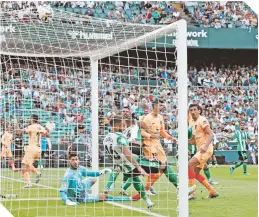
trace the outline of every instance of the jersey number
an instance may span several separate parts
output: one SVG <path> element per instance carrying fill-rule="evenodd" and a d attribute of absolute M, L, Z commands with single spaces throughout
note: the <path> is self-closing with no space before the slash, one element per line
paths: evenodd
<path fill-rule="evenodd" d="M 120 155 L 115 151 L 112 149 L 112 145 L 105 145 L 105 148 L 106 152 L 111 160 L 116 159 L 114 160 L 119 160 L 120 159 Z"/>

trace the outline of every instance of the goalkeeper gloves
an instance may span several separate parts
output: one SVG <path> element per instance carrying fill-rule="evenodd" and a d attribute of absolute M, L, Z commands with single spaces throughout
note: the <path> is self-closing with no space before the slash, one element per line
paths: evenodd
<path fill-rule="evenodd" d="M 67 200 L 66 203 L 66 205 L 71 206 L 75 206 L 79 204 L 77 202 L 73 202 L 69 200 Z"/>
<path fill-rule="evenodd" d="M 101 172 L 100 170 L 100 175 L 105 175 L 107 173 L 112 173 L 112 170 L 108 168 L 103 169 Z"/>

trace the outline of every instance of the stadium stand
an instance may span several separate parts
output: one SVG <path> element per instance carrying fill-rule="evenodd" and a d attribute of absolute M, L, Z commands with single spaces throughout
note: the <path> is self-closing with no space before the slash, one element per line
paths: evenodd
<path fill-rule="evenodd" d="M 68 70 L 67 74 L 61 74 L 57 77 L 42 71 L 38 71 L 31 66 L 24 65 L 22 71 L 7 70 L 12 67 L 7 64 L 5 78 L 3 85 L 4 97 L 0 100 L 9 101 L 1 109 L 1 123 L 8 117 L 13 124 L 19 124 L 21 120 L 25 121 L 29 119 L 29 116 L 35 112 L 41 114 L 40 120 L 45 125 L 51 116 L 58 125 L 58 128 L 51 133 L 51 142 L 54 149 L 59 145 L 58 138 L 64 139 L 68 132 L 73 137 L 74 128 L 80 124 L 86 125 L 86 132 L 91 132 L 90 123 L 90 95 L 91 93 L 88 80 L 82 84 L 83 76 L 88 77 L 89 72 L 77 71 L 72 72 Z M 257 105 L 258 95 L 258 90 L 256 86 L 258 77 L 257 66 L 239 66 L 217 67 L 212 64 L 209 67 L 199 68 L 191 65 L 188 72 L 190 83 L 189 99 L 190 103 L 200 103 L 204 110 L 205 115 L 208 117 L 216 136 L 220 137 L 225 133 L 231 134 L 237 128 L 241 119 L 245 119 L 248 123 L 247 127 L 252 134 L 257 135 L 258 109 Z M 161 65 L 158 71 L 154 71 L 151 64 L 147 70 L 143 61 L 143 67 L 121 68 L 121 73 L 116 66 L 109 67 L 104 63 L 100 70 L 99 77 L 103 85 L 100 89 L 99 94 L 99 99 L 100 106 L 99 113 L 100 135 L 105 135 L 109 130 L 109 123 L 106 119 L 112 115 L 119 114 L 121 109 L 125 106 L 129 106 L 131 110 L 136 116 L 140 116 L 151 109 L 151 102 L 153 98 L 158 96 L 164 100 L 165 104 L 163 114 L 167 120 L 166 125 L 169 131 L 174 134 L 175 127 L 173 123 L 177 117 L 175 103 L 173 99 L 176 93 L 174 88 L 176 84 L 174 74 L 175 72 L 173 68 L 166 68 Z M 140 85 L 134 85 L 134 83 L 139 81 L 139 77 L 141 78 Z M 111 95 L 111 87 L 117 94 Z M 49 72 L 57 70 L 50 67 Z M 151 82 L 149 86 L 143 84 L 146 82 Z M 57 148 L 66 150 L 66 146 Z M 156 85 L 152 85 L 152 81 L 157 82 Z M 151 94 L 147 95 L 147 87 Z M 40 68 L 44 69 L 44 64 Z M 79 86 L 83 88 L 76 89 Z"/>
<path fill-rule="evenodd" d="M 95 2 L 91 1 L 87 2 L 79 1 L 74 2 L 64 1 L 65 2 L 59 1 L 31 2 L 22 1 L 18 2 L 1 2 L 1 9 L 5 11 L 13 10 L 13 18 L 14 22 L 21 21 L 27 21 L 33 17 L 28 17 L 29 11 L 33 11 L 38 19 L 45 22 L 50 21 L 55 18 L 55 11 L 57 10 L 75 13 L 81 16 L 92 16 L 100 18 L 120 21 L 147 24 L 169 24 L 180 19 L 185 19 L 190 26 L 218 28 L 249 28 L 258 26 L 258 19 L 254 11 L 249 8 L 247 4 L 241 1 L 239 2 L 219 1 L 207 2 L 183 2 L 179 1 L 171 2 L 160 1 L 146 2 L 142 1 L 124 2 L 120 1 L 114 2 L 110 1 L 104 2 Z"/>
<path fill-rule="evenodd" d="M 74 136 L 74 129 L 80 124 L 86 125 L 86 132 L 91 132 L 90 105 L 90 72 L 74 71 L 60 72 L 57 77 L 50 72 L 60 71 L 60 69 L 51 68 L 46 72 L 44 65 L 29 65 L 11 66 L 6 62 L 3 86 L 4 97 L 0 99 L 6 103 L 0 110 L 1 124 L 5 120 L 22 126 L 32 113 L 36 112 L 41 114 L 40 120 L 45 125 L 51 116 L 58 123 L 58 128 L 51 133 L 51 143 L 54 149 L 66 150 L 69 142 Z M 189 26 L 223 28 L 244 28 L 257 27 L 257 17 L 251 9 L 243 2 L 162 2 L 71 2 L 67 1 L 43 2 L 1 2 L 1 10 L 8 11 L 13 11 L 12 17 L 14 22 L 29 22 L 37 20 L 41 22 L 50 22 L 55 21 L 55 14 L 57 10 L 75 13 L 82 17 L 90 16 L 127 22 L 157 24 L 168 24 L 182 18 L 188 20 Z M 189 101 L 201 103 L 205 113 L 209 118 L 216 136 L 220 138 L 223 134 L 231 134 L 238 126 L 240 120 L 244 118 L 247 122 L 247 129 L 257 137 L 258 109 L 257 105 L 258 95 L 257 85 L 258 79 L 257 65 L 216 65 L 212 63 L 202 67 L 198 64 L 189 66 L 188 74 L 190 91 L 189 92 Z M 165 100 L 165 108 L 163 112 L 167 121 L 166 126 L 171 133 L 175 135 L 174 121 L 177 117 L 175 103 L 172 99 L 175 94 L 176 79 L 174 67 L 159 65 L 157 72 L 152 64 L 147 66 L 145 61 L 139 63 L 138 67 L 120 67 L 120 71 L 116 64 L 110 67 L 103 63 L 99 73 L 99 78 L 103 84 L 99 92 L 100 106 L 99 113 L 100 135 L 105 135 L 110 129 L 108 119 L 111 115 L 118 114 L 123 106 L 128 106 L 138 117 L 151 109 L 151 102 L 155 96 L 159 96 Z M 35 11 L 35 16 L 27 16 L 30 11 Z M 25 70 L 9 70 L 21 67 Z M 112 96 L 111 92 L 118 92 Z M 83 88 L 76 89 L 79 86 Z"/>

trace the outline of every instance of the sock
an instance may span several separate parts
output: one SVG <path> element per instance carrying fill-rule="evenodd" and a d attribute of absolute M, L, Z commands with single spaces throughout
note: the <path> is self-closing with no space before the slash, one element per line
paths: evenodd
<path fill-rule="evenodd" d="M 30 167 L 30 171 L 36 174 L 40 174 L 40 173 L 32 164 Z"/>
<path fill-rule="evenodd" d="M 130 197 L 119 197 L 108 195 L 107 201 L 131 201 Z"/>
<path fill-rule="evenodd" d="M 132 178 L 128 178 L 126 182 L 125 182 L 123 186 L 123 190 L 127 190 L 131 185 L 133 180 Z"/>
<path fill-rule="evenodd" d="M 254 154 L 251 155 L 253 163 L 254 164 L 256 164 L 256 158 Z"/>
<path fill-rule="evenodd" d="M 211 174 L 209 168 L 205 168 L 207 169 L 204 169 L 204 173 L 208 181 L 209 180 L 211 179 Z"/>
<path fill-rule="evenodd" d="M 115 183 L 116 180 L 118 176 L 119 175 L 117 171 L 113 171 L 109 176 L 108 181 L 106 185 L 106 189 L 110 189 L 111 185 L 114 183 Z"/>
<path fill-rule="evenodd" d="M 206 177 L 201 176 L 203 175 L 198 174 L 197 173 L 196 178 L 204 187 L 208 189 L 209 193 L 211 194 L 216 192 L 214 189 L 205 178 Z"/>
<path fill-rule="evenodd" d="M 148 178 L 145 189 L 148 191 L 149 189 L 150 191 L 150 186 L 151 186 L 161 177 L 163 173 L 158 173 L 154 174 L 150 174 L 150 176 Z"/>
<path fill-rule="evenodd" d="M 128 177 L 123 174 L 123 183 L 125 183 L 128 179 Z"/>
<path fill-rule="evenodd" d="M 244 162 L 243 165 L 243 169 L 245 174 L 247 171 L 247 162 Z"/>
<path fill-rule="evenodd" d="M 29 172 L 26 170 L 22 170 L 22 173 L 27 184 L 31 184 Z"/>
<path fill-rule="evenodd" d="M 134 177 L 133 180 L 133 185 L 134 187 L 143 199 L 146 200 L 147 198 L 146 192 L 144 186 L 141 181 L 139 177 Z"/>
<path fill-rule="evenodd" d="M 195 175 L 196 177 L 194 170 L 191 168 L 189 168 L 188 171 L 189 185 L 191 187 L 194 185 L 195 181 Z"/>
<path fill-rule="evenodd" d="M 43 166 L 43 160 L 41 158 L 39 161 L 39 165 L 38 163 L 39 166 Z"/>
<path fill-rule="evenodd" d="M 168 166 L 166 170 L 165 169 L 164 173 L 170 182 L 176 187 L 179 185 L 177 183 L 178 179 L 176 174 L 172 169 L 172 168 Z"/>
<path fill-rule="evenodd" d="M 244 162 L 240 161 L 236 163 L 234 167 L 231 168 L 235 169 L 241 166 L 243 163 Z"/>
<path fill-rule="evenodd" d="M 200 174 L 196 174 L 195 178 L 201 183 L 205 180 L 205 177 Z"/>

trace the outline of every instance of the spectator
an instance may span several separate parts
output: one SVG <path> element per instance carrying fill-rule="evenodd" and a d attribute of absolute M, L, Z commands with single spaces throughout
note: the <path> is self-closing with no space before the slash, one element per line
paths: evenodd
<path fill-rule="evenodd" d="M 218 150 L 222 150 L 220 151 L 227 150 L 232 150 L 232 148 L 228 146 L 227 141 L 227 140 L 222 138 L 220 142 L 217 143 L 216 148 Z"/>
<path fill-rule="evenodd" d="M 22 94 L 24 98 L 30 98 L 32 95 L 32 90 L 27 86 L 29 85 L 25 84 L 24 85 L 22 88 Z"/>
<path fill-rule="evenodd" d="M 256 139 L 254 143 L 250 145 L 248 150 L 249 150 L 252 160 L 253 164 L 256 165 L 258 161 L 258 140 Z"/>
<path fill-rule="evenodd" d="M 148 1 L 147 1 L 144 7 L 146 8 L 144 9 L 148 9 L 147 10 L 151 8 L 152 8 L 152 4 Z"/>
<path fill-rule="evenodd" d="M 155 24 L 158 24 L 160 17 L 160 15 L 158 11 L 157 12 L 157 8 L 153 8 L 155 9 L 152 9 L 152 16 L 155 22 Z"/>
<path fill-rule="evenodd" d="M 91 7 L 88 7 L 86 13 L 86 15 L 91 16 L 95 15 L 94 14 L 92 10 L 91 11 Z"/>
<path fill-rule="evenodd" d="M 84 121 L 84 115 L 80 113 L 82 112 L 80 111 L 79 109 L 77 113 L 74 117 L 74 118 L 77 124 L 78 123 L 83 123 Z"/>
<path fill-rule="evenodd" d="M 115 19 L 116 18 L 116 14 L 113 8 L 112 8 L 109 13 L 108 15 L 108 19 Z"/>
<path fill-rule="evenodd" d="M 46 128 L 48 131 L 50 135 L 55 129 L 56 131 L 56 126 L 54 120 L 53 122 L 53 118 L 50 118 L 48 122 L 46 124 Z M 48 145 L 48 147 L 51 151 L 52 147 L 52 146 L 50 138 L 46 138 Z"/>

